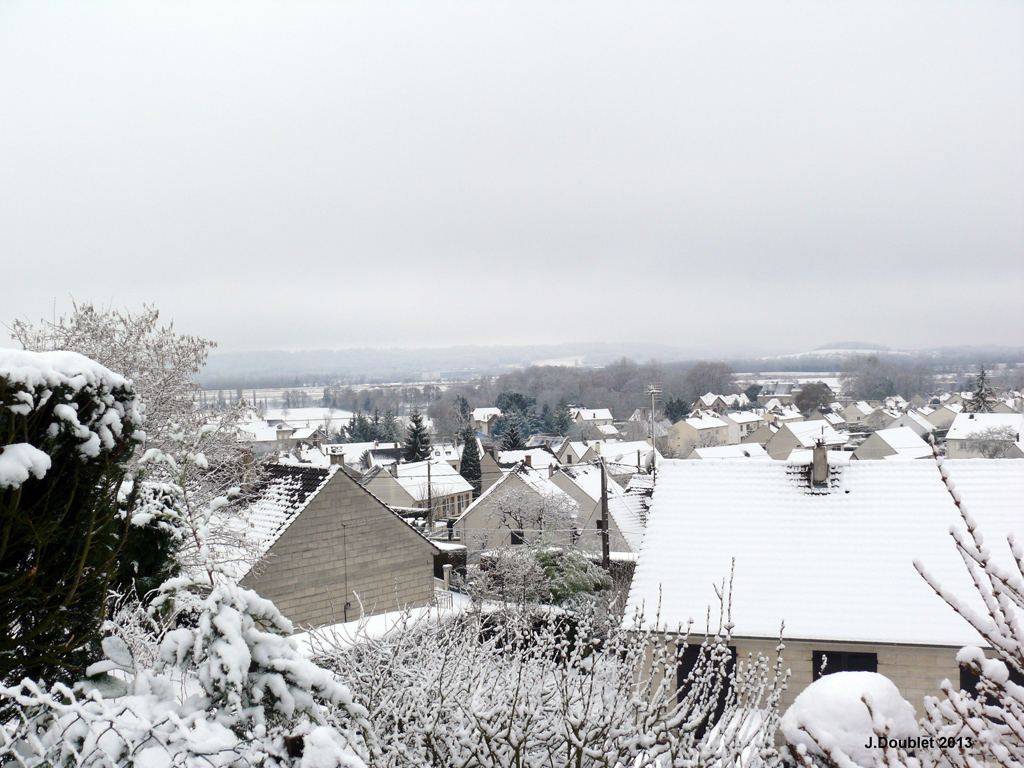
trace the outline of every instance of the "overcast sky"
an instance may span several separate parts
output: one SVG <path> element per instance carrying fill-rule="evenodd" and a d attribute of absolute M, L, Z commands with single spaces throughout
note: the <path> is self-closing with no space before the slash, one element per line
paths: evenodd
<path fill-rule="evenodd" d="M 733 351 L 799 351 L 831 341 L 864 340 L 903 348 L 950 344 L 1024 344 L 1024 2 L 580 2 L 313 3 L 279 2 L 61 3 L 3 1 L 0 8 L 0 322 L 60 314 L 74 299 L 131 308 L 152 302 L 181 329 L 218 340 L 226 350 L 505 344 L 636 339 Z"/>

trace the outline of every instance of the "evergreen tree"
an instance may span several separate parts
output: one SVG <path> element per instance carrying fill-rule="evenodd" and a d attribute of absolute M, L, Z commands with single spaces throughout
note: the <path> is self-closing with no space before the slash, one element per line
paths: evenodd
<path fill-rule="evenodd" d="M 403 457 L 405 461 L 410 462 L 426 460 L 429 456 L 430 440 L 428 429 L 424 424 L 422 415 L 417 411 L 412 414 L 405 441 Z"/>
<path fill-rule="evenodd" d="M 138 498 L 137 481 L 125 497 L 121 496 L 123 478 L 140 439 L 141 411 L 131 384 L 83 356 L 64 351 L 57 359 L 39 353 L 0 351 L 0 454 L 6 462 L 0 475 L 0 517 L 3 533 L 0 549 L 0 680 L 11 685 L 27 676 L 52 682 L 77 677 L 90 661 L 88 646 L 103 622 L 105 599 L 112 584 L 118 582 L 118 564 L 133 521 L 130 513 Z M 149 571 L 160 571 L 163 562 L 155 552 L 158 563 L 142 566 Z"/>
<path fill-rule="evenodd" d="M 691 407 L 686 401 L 681 398 L 670 398 L 666 400 L 664 409 L 666 417 L 674 424 L 689 414 Z"/>
<path fill-rule="evenodd" d="M 975 381 L 975 386 L 973 392 L 972 398 L 965 403 L 965 410 L 972 412 L 992 412 L 992 407 L 991 403 L 994 398 L 993 392 L 988 382 L 987 373 L 984 365 L 982 364 L 979 369 L 979 373 Z"/>
<path fill-rule="evenodd" d="M 521 419 L 510 419 L 506 426 L 502 439 L 502 446 L 504 450 L 518 450 L 526 448 L 520 427 L 521 423 Z"/>
<path fill-rule="evenodd" d="M 559 401 L 557 408 L 557 413 L 555 417 L 555 427 L 554 432 L 559 435 L 566 436 L 572 427 L 572 419 L 569 410 L 568 403 L 563 399 Z"/>
<path fill-rule="evenodd" d="M 460 426 L 464 428 L 471 425 L 471 411 L 468 400 L 463 395 L 457 395 L 455 399 L 455 405 L 460 423 Z"/>
<path fill-rule="evenodd" d="M 476 437 L 471 426 L 466 426 L 461 435 L 464 445 L 460 467 L 460 475 L 473 486 L 473 498 L 479 497 L 481 490 L 481 479 L 482 475 L 479 449 Z"/>
<path fill-rule="evenodd" d="M 400 425 L 393 411 L 388 409 L 383 416 L 381 420 L 380 433 L 380 440 L 388 442 L 397 442 L 401 431 Z"/>

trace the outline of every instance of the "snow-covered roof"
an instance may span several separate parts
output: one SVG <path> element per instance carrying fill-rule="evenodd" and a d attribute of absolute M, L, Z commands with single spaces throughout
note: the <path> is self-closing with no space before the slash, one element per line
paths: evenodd
<path fill-rule="evenodd" d="M 890 447 L 895 451 L 898 457 L 915 459 L 931 457 L 933 452 L 930 446 L 910 427 L 898 427 L 880 430 L 874 433 Z M 886 458 L 897 458 L 892 456 Z"/>
<path fill-rule="evenodd" d="M 333 431 L 338 431 L 349 424 L 353 416 L 352 412 L 344 410 L 319 407 L 307 407 L 305 408 L 277 409 L 268 409 L 264 415 L 264 420 L 271 425 L 279 423 L 294 427 L 307 427 L 320 426 Z"/>
<path fill-rule="evenodd" d="M 343 455 L 346 464 L 354 464 L 358 462 L 364 452 L 382 449 L 396 449 L 402 447 L 402 444 L 397 442 L 388 442 L 371 441 L 364 442 L 329 444 L 323 446 L 323 450 L 329 455 Z"/>
<path fill-rule="evenodd" d="M 730 420 L 738 424 L 745 424 L 759 422 L 763 421 L 762 417 L 750 411 L 733 411 L 726 414 Z"/>
<path fill-rule="evenodd" d="M 299 465 L 272 464 L 267 466 L 255 499 L 241 515 L 247 528 L 245 535 L 252 545 L 257 559 L 263 557 L 336 472 L 338 467 L 327 468 Z M 253 564 L 244 560 L 234 568 L 236 578 L 243 579 Z"/>
<path fill-rule="evenodd" d="M 687 458 L 692 459 L 730 459 L 751 458 L 766 459 L 770 458 L 764 447 L 756 443 L 748 444 L 724 445 L 693 449 Z"/>
<path fill-rule="evenodd" d="M 639 453 L 640 464 L 646 463 L 653 447 L 646 441 L 610 441 L 596 441 L 592 444 L 595 450 L 609 462 L 627 464 L 635 467 Z M 660 460 L 661 454 L 655 450 L 655 460 Z"/>
<path fill-rule="evenodd" d="M 502 411 L 495 407 L 482 407 L 472 410 L 472 418 L 476 421 L 484 422 L 502 415 Z"/>
<path fill-rule="evenodd" d="M 397 464 L 395 479 L 415 501 L 425 501 L 428 497 L 428 464 L 430 465 L 429 478 L 429 492 L 436 498 L 455 494 L 472 492 L 473 486 L 450 465 L 444 461 L 435 460 Z"/>
<path fill-rule="evenodd" d="M 726 423 L 717 418 L 710 416 L 703 415 L 701 416 L 692 416 L 685 419 L 686 424 L 698 430 L 726 427 Z"/>
<path fill-rule="evenodd" d="M 647 512 L 647 508 L 643 498 L 638 495 L 627 495 L 617 483 L 610 482 L 609 477 L 608 490 L 608 511 L 632 552 L 639 552 L 644 535 Z"/>
<path fill-rule="evenodd" d="M 460 458 L 460 449 L 451 443 L 435 443 L 430 446 L 430 458 L 434 460 L 453 461 L 458 461 Z"/>
<path fill-rule="evenodd" d="M 947 440 L 967 440 L 972 439 L 973 434 L 990 428 L 1005 428 L 1013 430 L 1019 435 L 1024 425 L 1024 417 L 1020 414 L 978 413 L 959 413 L 954 419 L 947 434 Z"/>
<path fill-rule="evenodd" d="M 544 447 L 539 448 L 497 451 L 497 463 L 502 466 L 509 466 L 514 465 L 529 457 L 531 467 L 538 469 L 545 469 L 553 465 L 558 466 L 557 458 Z"/>
<path fill-rule="evenodd" d="M 913 567 L 914 558 L 967 605 L 977 606 L 978 598 L 947 529 L 964 526 L 933 461 L 857 462 L 832 469 L 833 483 L 826 493 L 811 493 L 804 469 L 780 462 L 711 462 L 666 460 L 660 468 L 646 533 L 633 581 L 626 616 L 643 604 L 649 623 L 660 603 L 660 621 L 672 628 L 692 617 L 700 620 L 709 605 L 717 611 L 714 587 L 728 577 L 735 557 L 731 612 L 736 637 L 776 637 L 785 619 L 785 638 L 958 646 L 982 642 L 976 632 L 931 590 Z M 1004 536 L 1021 525 L 1021 504 L 1024 497 L 1024 461 L 962 461 L 944 463 L 959 493 L 984 534 L 996 562 L 1009 569 L 1012 564 Z"/>
<path fill-rule="evenodd" d="M 603 435 L 607 437 L 614 437 L 618 435 L 619 431 L 613 425 L 609 424 L 601 425 L 596 427 L 597 431 Z"/>
<path fill-rule="evenodd" d="M 850 405 L 850 409 L 854 412 L 865 416 L 869 415 L 875 411 L 873 407 L 865 401 L 859 401 Z"/>
<path fill-rule="evenodd" d="M 599 464 L 593 463 L 566 466 L 558 470 L 567 477 L 589 497 L 595 501 L 599 500 L 601 495 L 601 470 Z M 616 481 L 609 475 L 606 482 L 610 485 L 617 485 Z"/>
<path fill-rule="evenodd" d="M 555 499 L 560 506 L 573 510 L 572 514 L 577 514 L 579 507 L 577 501 L 548 479 L 546 471 L 542 473 L 535 469 L 520 463 L 509 471 L 504 473 L 502 478 L 493 484 L 471 503 L 456 521 L 456 525 L 479 505 L 489 502 L 491 496 L 497 496 L 504 491 L 513 477 L 520 479 L 526 486 L 544 497 Z"/>
<path fill-rule="evenodd" d="M 573 418 L 585 421 L 608 420 L 612 420 L 612 414 L 608 408 L 596 409 L 576 408 L 572 410 Z"/>
<path fill-rule="evenodd" d="M 821 419 L 816 421 L 796 422 L 786 423 L 783 428 L 789 430 L 805 448 L 812 448 L 817 440 L 824 440 L 826 445 L 844 445 L 847 440 L 846 436 L 839 433 L 829 424 Z"/>

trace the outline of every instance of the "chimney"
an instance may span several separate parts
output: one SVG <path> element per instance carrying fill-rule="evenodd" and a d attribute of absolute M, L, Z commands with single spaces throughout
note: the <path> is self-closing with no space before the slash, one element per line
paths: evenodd
<path fill-rule="evenodd" d="M 532 468 L 532 457 L 529 453 L 524 456 L 524 461 L 526 466 Z"/>
<path fill-rule="evenodd" d="M 392 467 L 391 473 L 393 477 L 397 478 L 398 476 L 398 466 L 399 464 L 397 460 L 393 462 Z"/>
<path fill-rule="evenodd" d="M 827 449 L 823 438 L 815 441 L 812 456 L 812 485 L 817 486 L 826 485 L 828 481 L 828 472 Z"/>

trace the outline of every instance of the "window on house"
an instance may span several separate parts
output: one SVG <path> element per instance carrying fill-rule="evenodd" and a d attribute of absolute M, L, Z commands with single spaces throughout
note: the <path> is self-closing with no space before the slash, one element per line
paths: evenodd
<path fill-rule="evenodd" d="M 960 689 L 973 695 L 977 695 L 977 688 L 980 681 L 980 676 L 974 673 L 967 666 L 960 666 L 959 679 Z M 1009 672 L 1009 680 L 1019 686 L 1024 686 L 1024 676 L 1010 665 L 1007 665 Z M 992 704 L 996 703 L 990 697 L 986 696 L 986 703 Z"/>
<path fill-rule="evenodd" d="M 725 676 L 718 694 L 714 710 L 710 718 L 699 726 L 696 732 L 696 736 L 699 740 L 708 729 L 718 722 L 724 712 L 726 702 L 737 659 L 737 651 L 735 647 L 729 646 L 730 657 L 725 663 Z M 680 657 L 677 669 L 677 701 L 681 702 L 693 686 L 687 682 L 688 675 L 693 671 L 698 661 L 701 648 L 699 644 L 691 644 L 686 647 Z"/>
<path fill-rule="evenodd" d="M 823 675 L 844 671 L 862 671 L 877 672 L 877 653 L 833 651 L 812 651 L 812 674 L 813 680 L 817 680 Z"/>

